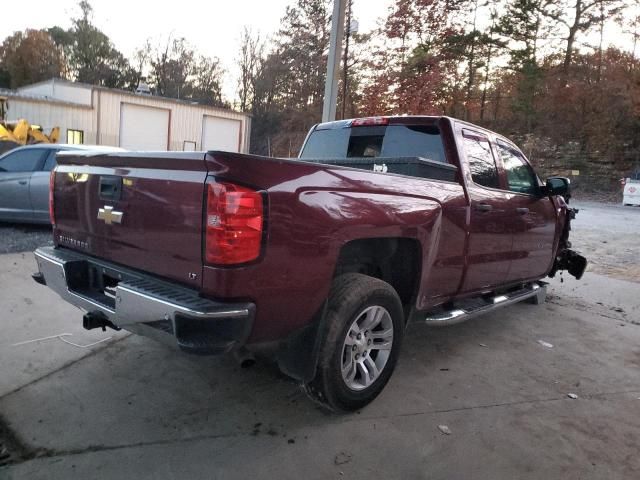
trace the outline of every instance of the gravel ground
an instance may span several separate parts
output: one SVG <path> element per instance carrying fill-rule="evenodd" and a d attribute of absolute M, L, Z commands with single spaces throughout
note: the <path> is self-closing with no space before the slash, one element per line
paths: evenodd
<path fill-rule="evenodd" d="M 580 210 L 572 226 L 572 232 L 570 238 L 574 248 L 586 256 L 589 262 L 588 271 L 624 280 L 640 282 L 640 207 L 627 207 L 617 204 L 584 201 L 572 203 L 572 205 Z"/>
<path fill-rule="evenodd" d="M 50 226 L 38 225 L 0 223 L 0 254 L 25 252 L 34 250 L 38 247 L 46 245 L 52 245 L 52 234 Z"/>

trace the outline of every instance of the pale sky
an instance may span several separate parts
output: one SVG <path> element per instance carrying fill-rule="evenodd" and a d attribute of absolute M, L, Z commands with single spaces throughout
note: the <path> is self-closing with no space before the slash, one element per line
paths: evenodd
<path fill-rule="evenodd" d="M 94 9 L 94 24 L 108 35 L 117 48 L 128 58 L 150 38 L 152 46 L 166 43 L 168 37 L 184 37 L 203 55 L 219 57 L 226 72 L 223 87 L 224 96 L 231 101 L 235 97 L 237 73 L 235 66 L 240 33 L 245 25 L 261 33 L 263 37 L 277 32 L 287 5 L 292 4 L 296 0 L 180 0 L 174 1 L 108 0 L 89 0 Z M 5 11 L 0 21 L 0 41 L 15 31 L 30 28 L 40 29 L 56 25 L 66 28 L 70 27 L 70 17 L 79 15 L 78 0 L 32 0 L 21 5 L 20 9 L 10 8 L 11 12 Z M 354 0 L 353 13 L 359 24 L 361 33 L 374 29 L 379 19 L 385 17 L 393 0 Z M 613 43 L 629 49 L 629 36 L 621 34 L 621 28 L 610 21 L 605 30 L 605 44 Z M 595 43 L 597 34 L 588 39 Z"/>
<path fill-rule="evenodd" d="M 287 5 L 293 4 L 294 0 L 211 0 L 207 1 L 189 0 L 166 1 L 114 0 L 89 0 L 94 9 L 94 24 L 111 38 L 116 47 L 129 58 L 150 37 L 152 46 L 165 43 L 170 34 L 172 38 L 183 36 L 203 55 L 219 57 L 227 73 L 224 85 L 224 94 L 229 100 L 233 99 L 236 88 L 236 73 L 234 65 L 238 50 L 240 33 L 245 24 L 265 36 L 276 32 Z M 24 5 L 20 14 L 15 7 L 10 15 L 5 12 L 0 21 L 0 41 L 15 31 L 30 28 L 38 29 L 58 25 L 64 28 L 70 28 L 70 17 L 78 15 L 77 0 L 33 0 Z M 385 16 L 392 0 L 354 0 L 353 10 L 363 32 L 373 29 L 379 17 Z"/>

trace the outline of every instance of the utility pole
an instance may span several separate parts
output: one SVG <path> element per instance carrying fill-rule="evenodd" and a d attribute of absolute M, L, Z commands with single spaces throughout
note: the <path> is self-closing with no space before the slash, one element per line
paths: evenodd
<path fill-rule="evenodd" d="M 345 119 L 346 108 L 348 73 L 348 64 L 349 42 L 352 31 L 352 8 L 353 0 L 347 0 L 347 11 L 345 45 L 343 60 L 343 72 L 342 95 L 342 104 L 341 119 Z M 357 28 L 353 29 L 354 33 L 357 29 Z"/>
<path fill-rule="evenodd" d="M 337 98 L 339 78 L 339 70 L 342 42 L 344 31 L 345 10 L 347 0 L 334 0 L 334 5 L 332 17 L 332 23 L 330 39 L 330 46 L 327 65 L 327 73 L 325 83 L 325 88 L 322 119 L 322 122 L 327 122 L 335 120 L 337 107 Z"/>

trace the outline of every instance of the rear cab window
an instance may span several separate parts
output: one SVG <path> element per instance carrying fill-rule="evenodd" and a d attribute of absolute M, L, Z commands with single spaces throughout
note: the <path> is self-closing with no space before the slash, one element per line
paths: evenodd
<path fill-rule="evenodd" d="M 300 154 L 299 158 L 303 160 L 314 160 L 348 158 L 408 157 L 420 157 L 443 164 L 447 163 L 442 140 L 438 127 L 430 125 L 398 125 L 400 124 L 349 127 L 348 125 L 328 128 L 319 128 L 311 132 Z"/>

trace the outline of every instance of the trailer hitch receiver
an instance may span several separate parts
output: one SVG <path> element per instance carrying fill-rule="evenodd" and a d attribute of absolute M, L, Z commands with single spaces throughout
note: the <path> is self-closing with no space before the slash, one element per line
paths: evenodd
<path fill-rule="evenodd" d="M 122 330 L 111 322 L 103 312 L 97 311 L 92 311 L 87 313 L 83 317 L 83 328 L 89 330 L 97 328 L 102 328 L 102 331 L 106 331 L 106 326 L 117 331 Z"/>

